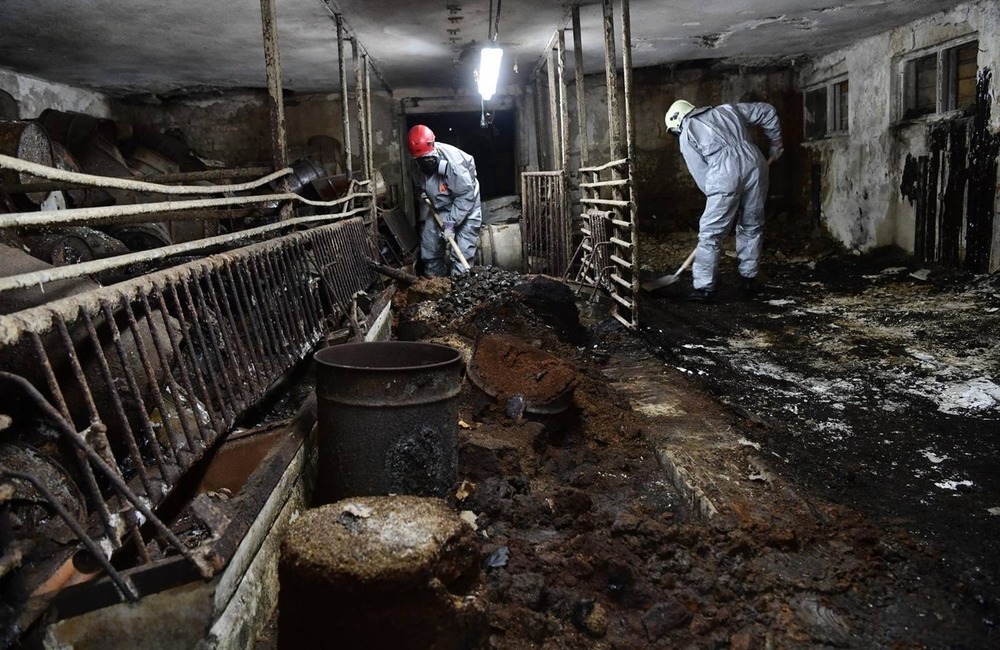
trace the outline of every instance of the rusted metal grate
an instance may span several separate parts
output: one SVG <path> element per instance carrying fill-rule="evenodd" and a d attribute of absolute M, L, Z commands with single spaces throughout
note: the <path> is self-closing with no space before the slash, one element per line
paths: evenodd
<path fill-rule="evenodd" d="M 570 230 L 568 199 L 565 174 L 561 171 L 547 172 L 522 172 L 523 225 L 522 250 L 527 272 L 532 273 L 545 273 L 559 277 L 565 273 L 569 262 Z"/>
<path fill-rule="evenodd" d="M 363 220 L 355 218 L 288 235 L 0 317 L 0 411 L 16 416 L 7 426 L 0 441 L 0 504 L 29 493 L 46 515 L 18 518 L 7 552 L 26 556 L 38 550 L 39 562 L 24 563 L 23 590 L 29 593 L 47 579 L 78 545 L 62 545 L 63 552 L 44 553 L 49 539 L 76 540 L 101 563 L 124 597 L 136 598 L 136 590 L 108 558 L 127 541 L 142 564 L 172 553 L 186 557 L 207 577 L 219 569 L 176 537 L 155 512 L 190 469 L 280 377 L 308 355 L 325 334 L 353 315 L 352 299 L 379 279 L 367 262 L 378 257 Z"/>
<path fill-rule="evenodd" d="M 574 258 L 580 257 L 575 278 L 584 286 L 605 290 L 613 300 L 613 316 L 629 328 L 638 328 L 637 298 L 639 287 L 638 262 L 638 232 L 631 171 L 628 158 L 595 167 L 582 168 L 580 187 L 583 195 L 580 201 L 585 211 L 581 220 L 582 240 Z"/>

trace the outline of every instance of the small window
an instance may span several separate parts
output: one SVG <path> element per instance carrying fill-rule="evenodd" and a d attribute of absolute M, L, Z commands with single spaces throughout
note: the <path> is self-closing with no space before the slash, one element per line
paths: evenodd
<path fill-rule="evenodd" d="M 848 103 L 849 91 L 848 80 L 833 84 L 833 107 L 832 126 L 834 131 L 843 133 L 848 131 L 849 116 L 848 111 Z"/>
<path fill-rule="evenodd" d="M 977 68 L 978 42 L 974 42 L 947 50 L 945 54 L 945 69 L 950 71 L 945 78 L 952 81 L 948 88 L 945 110 L 953 110 L 971 108 L 975 103 Z"/>
<path fill-rule="evenodd" d="M 848 110 L 849 102 L 848 83 L 847 79 L 841 79 L 828 82 L 820 86 L 808 89 L 804 92 L 804 108 L 805 140 L 818 140 L 834 134 L 842 134 L 848 131 L 849 119 Z"/>
<path fill-rule="evenodd" d="M 970 41 L 957 46 L 945 48 L 905 61 L 903 71 L 904 90 L 903 97 L 903 119 L 910 119 L 933 114 L 968 108 L 974 104 L 977 67 L 978 41 Z"/>
<path fill-rule="evenodd" d="M 825 86 L 820 88 L 805 92 L 805 135 L 806 139 L 819 139 L 827 136 L 827 89 Z"/>

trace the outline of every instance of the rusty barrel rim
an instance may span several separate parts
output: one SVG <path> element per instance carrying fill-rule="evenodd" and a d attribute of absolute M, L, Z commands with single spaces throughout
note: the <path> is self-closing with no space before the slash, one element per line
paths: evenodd
<path fill-rule="evenodd" d="M 321 401 L 347 405 L 390 408 L 406 407 L 448 400 L 457 396 L 461 389 L 465 366 L 461 351 L 445 345 L 419 342 L 387 341 L 342 344 L 323 349 L 313 354 L 316 365 L 316 394 Z"/>
<path fill-rule="evenodd" d="M 462 358 L 461 352 L 454 348 L 439 344 L 418 342 L 388 341 L 375 342 L 350 343 L 328 347 L 316 352 L 314 358 L 317 364 L 336 368 L 393 372 L 412 370 L 432 370 L 446 367 L 459 363 Z M 417 363 L 399 363 L 411 357 L 416 358 Z M 362 363 L 363 359 L 368 359 L 368 363 Z M 419 355 L 424 355 L 422 360 Z"/>

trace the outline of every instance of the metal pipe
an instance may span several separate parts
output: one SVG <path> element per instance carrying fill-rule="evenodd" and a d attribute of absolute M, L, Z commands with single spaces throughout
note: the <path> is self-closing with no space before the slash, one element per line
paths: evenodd
<path fill-rule="evenodd" d="M 164 183 L 179 183 L 238 178 L 251 178 L 274 173 L 271 167 L 250 167 L 231 169 L 210 169 L 202 171 L 141 175 L 142 182 L 159 184 Z M 94 185 L 86 183 L 60 182 L 41 182 L 35 183 L 8 185 L 4 187 L 9 194 L 14 194 L 34 192 L 46 192 L 77 189 L 84 189 Z M 233 192 L 233 187 L 241 187 L 238 185 L 217 185 L 213 187 L 197 186 L 203 190 L 201 193 L 215 193 L 215 187 L 220 187 L 227 191 Z M 130 182 L 126 179 L 96 176 L 97 179 L 105 180 Z M 283 176 L 292 172 L 291 167 L 279 171 Z M 274 178 L 269 177 L 268 181 L 260 180 L 259 184 L 265 184 Z M 199 193 L 193 191 L 189 193 Z"/>
<path fill-rule="evenodd" d="M 360 50 L 357 38 L 353 37 L 351 41 L 355 76 L 355 91 L 358 115 L 359 133 L 359 156 L 365 181 L 370 179 L 367 163 L 368 158 L 367 147 L 368 142 L 365 131 L 365 126 L 367 122 L 366 105 L 364 94 L 364 84 L 362 67 L 366 61 L 360 54 Z"/>
<path fill-rule="evenodd" d="M 574 4 L 572 8 L 572 16 L 575 68 L 574 72 L 575 76 L 577 105 L 578 132 L 580 152 L 580 167 L 586 167 L 588 160 L 588 146 L 586 128 L 585 90 L 582 43 L 582 34 L 579 5 Z"/>
<path fill-rule="evenodd" d="M 267 82 L 270 105 L 270 115 L 272 154 L 273 163 L 276 170 L 288 166 L 287 146 L 281 75 L 280 54 L 278 39 L 276 0 L 260 0 Z"/>
<path fill-rule="evenodd" d="M 626 163 L 628 159 L 621 158 L 603 164 L 598 166 L 583 168 L 579 171 L 584 172 L 589 172 L 596 173 L 620 166 Z"/>
<path fill-rule="evenodd" d="M 373 180 L 375 170 L 374 159 L 373 122 L 370 77 L 370 58 L 366 53 L 363 57 L 364 61 L 364 84 L 366 109 L 365 114 L 365 137 L 367 142 L 366 179 Z M 370 204 L 370 217 L 372 235 L 377 241 L 378 235 L 376 201 L 374 199 Z"/>
<path fill-rule="evenodd" d="M 350 122 L 347 69 L 345 65 L 344 24 L 343 14 L 336 13 L 335 17 L 337 25 L 338 61 L 341 101 L 343 149 L 343 167 L 349 178 L 352 171 Z"/>
<path fill-rule="evenodd" d="M 612 158 L 621 158 L 621 130 L 618 106 L 618 90 L 616 65 L 615 39 L 612 0 L 603 0 L 603 18 L 605 49 L 605 65 L 609 126 L 609 138 L 610 154 Z"/>
<path fill-rule="evenodd" d="M 557 81 L 560 130 L 560 169 L 568 172 L 569 162 L 569 120 L 567 96 L 567 88 L 565 70 L 566 64 L 565 37 L 564 32 L 561 28 L 558 32 L 557 47 Z"/>
<path fill-rule="evenodd" d="M 198 195 L 242 192 L 258 188 L 292 173 L 292 169 L 286 166 L 258 180 L 240 184 L 216 185 L 209 186 L 169 185 L 158 183 L 93 175 L 59 169 L 6 155 L 0 153 L 0 167 L 52 180 L 74 183 L 86 186 L 141 192 L 180 195 Z M 14 191 L 8 188 L 9 194 Z"/>
<path fill-rule="evenodd" d="M 0 292 L 37 286 L 45 283 L 88 275 L 137 263 L 163 259 L 176 254 L 200 250 L 212 246 L 251 238 L 257 235 L 295 225 L 341 220 L 347 218 L 352 213 L 344 213 L 335 215 L 322 215 L 307 217 L 302 217 L 239 232 L 160 248 L 65 266 L 9 276 L 0 279 Z M 367 208 L 357 208 L 354 212 L 367 211 Z"/>
<path fill-rule="evenodd" d="M 0 228 L 100 223 L 117 217 L 154 214 L 159 221 L 169 221 L 173 215 L 167 215 L 162 213 L 205 208 L 274 203 L 283 200 L 292 200 L 319 207 L 332 207 L 345 203 L 358 197 L 369 196 L 374 200 L 374 194 L 354 194 L 332 201 L 315 201 L 293 193 L 256 196 L 230 197 L 218 199 L 207 199 L 187 201 L 173 201 L 127 205 L 121 205 L 40 212 L 25 212 L 0 215 Z"/>
<path fill-rule="evenodd" d="M 557 87 L 554 49 L 550 48 L 546 53 L 547 67 L 549 118 L 549 131 L 551 147 L 550 169 L 554 169 L 562 157 L 560 140 L 561 128 L 559 124 L 558 92 Z"/>
<path fill-rule="evenodd" d="M 633 82 L 631 29 L 629 0 L 621 0 L 622 21 L 623 65 L 625 121 L 628 166 L 627 171 L 629 194 L 627 198 L 629 215 L 631 240 L 630 271 L 630 278 L 632 297 L 631 321 L 634 328 L 638 322 L 639 275 L 633 271 L 638 267 L 639 243 L 639 236 L 636 211 L 635 169 L 636 165 L 635 132 L 633 117 Z"/>

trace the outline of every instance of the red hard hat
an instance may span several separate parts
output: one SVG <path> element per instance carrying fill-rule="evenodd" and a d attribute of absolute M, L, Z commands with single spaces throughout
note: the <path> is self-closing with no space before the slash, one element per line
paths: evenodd
<path fill-rule="evenodd" d="M 415 158 L 426 156 L 434 151 L 435 135 L 427 126 L 418 124 L 412 127 L 408 134 L 408 145 L 411 155 Z"/>

